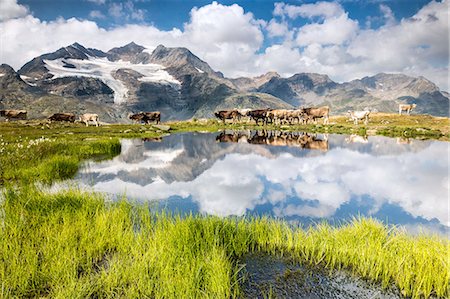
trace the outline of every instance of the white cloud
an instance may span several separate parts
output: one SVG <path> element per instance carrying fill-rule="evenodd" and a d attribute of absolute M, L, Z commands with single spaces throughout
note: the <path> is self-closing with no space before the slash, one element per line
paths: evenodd
<path fill-rule="evenodd" d="M 289 29 L 287 23 L 283 22 L 278 22 L 274 19 L 272 19 L 266 27 L 266 29 L 268 32 L 269 37 L 281 37 L 285 36 L 289 33 Z"/>
<path fill-rule="evenodd" d="M 112 3 L 109 8 L 108 11 L 109 15 L 110 15 L 117 18 L 121 17 L 124 14 L 123 9 L 123 4 L 121 3 Z"/>
<path fill-rule="evenodd" d="M 326 18 L 323 23 L 319 23 L 307 24 L 300 28 L 296 38 L 298 46 L 306 46 L 315 43 L 327 45 L 328 44 L 342 44 L 349 41 L 354 36 L 355 36 L 358 30 L 358 24 L 356 21 L 349 19 L 347 14 L 342 14 L 337 17 Z"/>
<path fill-rule="evenodd" d="M 340 4 L 332 2 L 319 2 L 312 4 L 304 4 L 299 6 L 281 3 L 276 3 L 274 15 L 285 15 L 292 19 L 300 17 L 304 18 L 321 17 L 327 18 L 332 17 L 337 17 L 343 14 L 344 10 Z"/>
<path fill-rule="evenodd" d="M 133 20 L 136 21 L 143 21 L 145 17 L 145 10 L 136 8 L 131 0 L 129 0 L 125 2 L 113 3 L 111 4 L 108 10 L 109 15 L 117 19 L 123 19 L 127 21 Z"/>
<path fill-rule="evenodd" d="M 107 17 L 100 11 L 98 10 L 94 10 L 89 13 L 89 17 L 95 19 L 95 18 L 99 19 L 103 19 Z"/>
<path fill-rule="evenodd" d="M 212 67 L 228 74 L 236 72 L 236 65 L 244 66 L 241 71 L 248 71 L 252 66 L 248 64 L 253 58 L 255 53 L 261 46 L 264 38 L 261 27 L 261 22 L 255 19 L 253 14 L 244 12 L 243 8 L 236 4 L 229 6 L 221 5 L 214 1 L 212 4 L 204 6 L 200 8 L 193 8 L 190 14 L 190 22 L 185 24 L 184 28 L 184 32 L 186 43 L 195 53 L 212 65 Z"/>
<path fill-rule="evenodd" d="M 387 26 L 393 25 L 397 22 L 396 21 L 393 11 L 390 8 L 390 7 L 384 4 L 380 4 L 380 10 L 382 13 Z"/>
<path fill-rule="evenodd" d="M 10 19 L 22 17 L 28 14 L 29 12 L 27 7 L 23 5 L 19 5 L 16 0 L 0 0 L 0 22 L 5 21 Z"/>
<path fill-rule="evenodd" d="M 89 2 L 96 3 L 94 4 L 101 5 L 106 3 L 106 0 L 86 0 Z"/>

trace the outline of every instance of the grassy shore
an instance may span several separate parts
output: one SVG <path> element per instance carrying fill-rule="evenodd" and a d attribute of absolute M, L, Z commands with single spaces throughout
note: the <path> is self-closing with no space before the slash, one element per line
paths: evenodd
<path fill-rule="evenodd" d="M 182 218 L 163 213 L 152 214 L 146 205 L 134 205 L 124 200 L 117 202 L 107 202 L 100 195 L 88 194 L 73 190 L 52 194 L 43 193 L 34 189 L 23 188 L 19 191 L 6 190 L 1 206 L 0 237 L 0 269 L 1 297 L 100 298 L 221 298 L 239 297 L 240 293 L 239 273 L 241 269 L 240 258 L 252 252 L 289 256 L 298 262 L 318 264 L 329 269 L 347 269 L 356 275 L 381 283 L 385 287 L 395 285 L 403 295 L 415 298 L 434 296 L 445 297 L 449 295 L 450 266 L 449 258 L 450 246 L 449 241 L 430 236 L 408 236 L 401 230 L 388 228 L 374 219 L 359 219 L 337 228 L 323 224 L 306 230 L 291 226 L 282 221 L 265 218 L 242 219 L 193 216 Z"/>
<path fill-rule="evenodd" d="M 344 116 L 331 116 L 328 125 L 323 125 L 320 119 L 317 124 L 297 125 L 277 125 L 269 124 L 265 126 L 244 122 L 233 124 L 228 122 L 224 125 L 223 123 L 213 119 L 209 120 L 199 120 L 180 122 L 168 122 L 174 131 L 201 131 L 214 132 L 223 128 L 232 129 L 264 129 L 271 130 L 300 131 L 316 133 L 355 134 L 364 136 L 371 135 L 379 135 L 393 137 L 428 139 L 436 139 L 446 141 L 450 141 L 450 119 L 443 117 L 435 117 L 428 115 L 402 115 L 382 113 L 372 113 L 368 125 L 361 123 L 356 125 L 348 121 L 348 117 Z"/>
<path fill-rule="evenodd" d="M 152 138 L 162 136 L 162 132 L 150 126 L 130 125 L 111 125 L 98 127 L 86 127 L 80 124 L 57 123 L 49 124 L 37 121 L 0 123 L 0 185 L 8 184 L 38 182 L 49 184 L 55 181 L 71 178 L 77 171 L 82 161 L 88 159 L 109 159 L 119 154 L 121 149 L 119 138 Z"/>

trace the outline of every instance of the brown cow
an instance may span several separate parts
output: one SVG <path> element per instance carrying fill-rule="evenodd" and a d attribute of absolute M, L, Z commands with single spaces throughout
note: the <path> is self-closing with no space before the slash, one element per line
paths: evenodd
<path fill-rule="evenodd" d="M 328 139 L 326 134 L 324 139 L 317 139 L 314 135 L 312 136 L 308 134 L 304 134 L 300 139 L 299 142 L 301 143 L 301 147 L 306 149 L 319 150 L 324 151 L 328 151 Z"/>
<path fill-rule="evenodd" d="M 21 119 L 23 120 L 27 118 L 27 111 L 25 110 L 0 110 L 0 116 L 5 117 L 7 122 L 8 121 L 11 119 Z"/>
<path fill-rule="evenodd" d="M 140 112 L 135 114 L 131 114 L 128 118 L 137 122 L 143 122 L 147 124 L 148 124 L 153 121 L 155 121 L 157 125 L 158 123 L 159 125 L 160 121 L 161 113 L 158 111 L 154 111 L 156 112 Z"/>
<path fill-rule="evenodd" d="M 241 115 L 237 110 L 222 110 L 220 111 L 214 112 L 214 114 L 218 119 L 222 120 L 224 124 L 227 119 L 232 119 L 232 121 L 233 123 L 242 116 Z"/>
<path fill-rule="evenodd" d="M 255 120 L 256 124 L 258 124 L 259 120 L 263 120 L 263 124 L 265 125 L 269 119 L 268 114 L 269 111 L 272 111 L 272 109 L 268 109 L 270 108 L 266 109 L 262 109 L 252 110 L 247 113 L 247 114 L 251 119 Z"/>
<path fill-rule="evenodd" d="M 98 121 L 99 119 L 98 114 L 87 113 L 80 116 L 79 119 L 80 122 L 83 122 L 87 125 L 85 126 L 89 126 L 89 122 L 93 121 L 92 122 L 98 127 L 99 125 Z"/>
<path fill-rule="evenodd" d="M 280 125 L 284 122 L 289 122 L 290 110 L 282 109 L 273 109 L 275 110 L 268 111 L 267 114 L 267 118 L 270 119 L 273 124 L 276 124 L 278 120 Z"/>
<path fill-rule="evenodd" d="M 315 123 L 317 118 L 324 118 L 324 124 L 328 124 L 329 120 L 329 113 L 330 109 L 329 106 L 321 106 L 323 107 L 313 108 L 303 108 L 302 107 L 301 112 L 304 116 L 307 124 L 308 120 L 313 120 Z"/>
<path fill-rule="evenodd" d="M 75 114 L 71 113 L 55 113 L 49 117 L 48 116 L 48 120 L 53 121 L 62 121 L 75 122 Z"/>

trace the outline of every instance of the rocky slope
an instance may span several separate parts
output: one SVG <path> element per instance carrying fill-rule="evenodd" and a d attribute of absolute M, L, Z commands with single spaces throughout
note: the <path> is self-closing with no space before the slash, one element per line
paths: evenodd
<path fill-rule="evenodd" d="M 400 74 L 387 74 L 381 73 L 371 77 L 367 77 L 340 84 L 332 81 L 328 76 L 308 73 L 301 73 L 288 78 L 275 77 L 266 83 L 257 88 L 257 91 L 273 95 L 295 106 L 315 106 L 327 104 L 331 107 L 333 113 L 344 113 L 348 110 L 357 110 L 366 108 L 386 112 L 396 112 L 400 103 L 417 103 L 416 113 L 424 113 L 439 116 L 449 116 L 449 100 L 448 93 L 440 91 L 435 84 L 423 77 L 416 78 Z"/>
<path fill-rule="evenodd" d="M 28 62 L 17 72 L 7 65 L 0 66 L 0 108 L 17 108 L 30 110 L 30 117 L 43 117 L 54 112 L 72 112 L 76 113 L 93 112 L 99 113 L 103 121 L 116 122 L 127 122 L 127 114 L 131 112 L 161 110 L 163 120 L 212 117 L 214 110 L 234 108 L 286 108 L 304 106 L 330 105 L 333 113 L 340 113 L 352 109 L 360 109 L 367 107 L 381 111 L 395 112 L 399 103 L 414 103 L 418 104 L 416 112 L 444 116 L 449 116 L 449 100 L 448 93 L 440 91 L 435 84 L 422 77 L 416 78 L 403 75 L 381 74 L 344 83 L 336 83 L 325 75 L 310 73 L 301 73 L 285 78 L 274 72 L 251 78 L 225 78 L 221 72 L 213 70 L 206 62 L 201 60 L 186 48 L 168 48 L 162 45 L 150 49 L 133 43 L 104 52 L 75 43 L 51 53 L 44 54 Z"/>

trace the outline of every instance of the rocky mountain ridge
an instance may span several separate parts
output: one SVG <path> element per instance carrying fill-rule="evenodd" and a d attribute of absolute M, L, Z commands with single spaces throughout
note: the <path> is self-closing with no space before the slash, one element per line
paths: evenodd
<path fill-rule="evenodd" d="M 220 72 L 214 70 L 204 61 L 185 48 L 168 48 L 162 45 L 155 48 L 146 48 L 132 42 L 122 47 L 117 47 L 105 52 L 95 49 L 85 47 L 77 43 L 59 49 L 52 53 L 47 53 L 33 59 L 16 72 L 6 64 L 0 67 L 0 109 L 15 108 L 32 110 L 31 117 L 44 117 L 51 113 L 60 111 L 80 113 L 97 112 L 104 121 L 126 122 L 128 112 L 160 110 L 164 120 L 173 119 L 186 119 L 194 117 L 212 117 L 214 110 L 234 108 L 289 108 L 303 106 L 330 105 L 333 114 L 370 107 L 379 111 L 395 112 L 399 103 L 417 103 L 417 112 L 441 116 L 449 116 L 449 100 L 448 93 L 440 91 L 435 84 L 423 77 L 416 78 L 400 74 L 382 74 L 342 83 L 335 82 L 326 75 L 311 73 L 299 73 L 285 79 L 277 73 L 271 72 L 252 78 L 227 78 Z"/>

